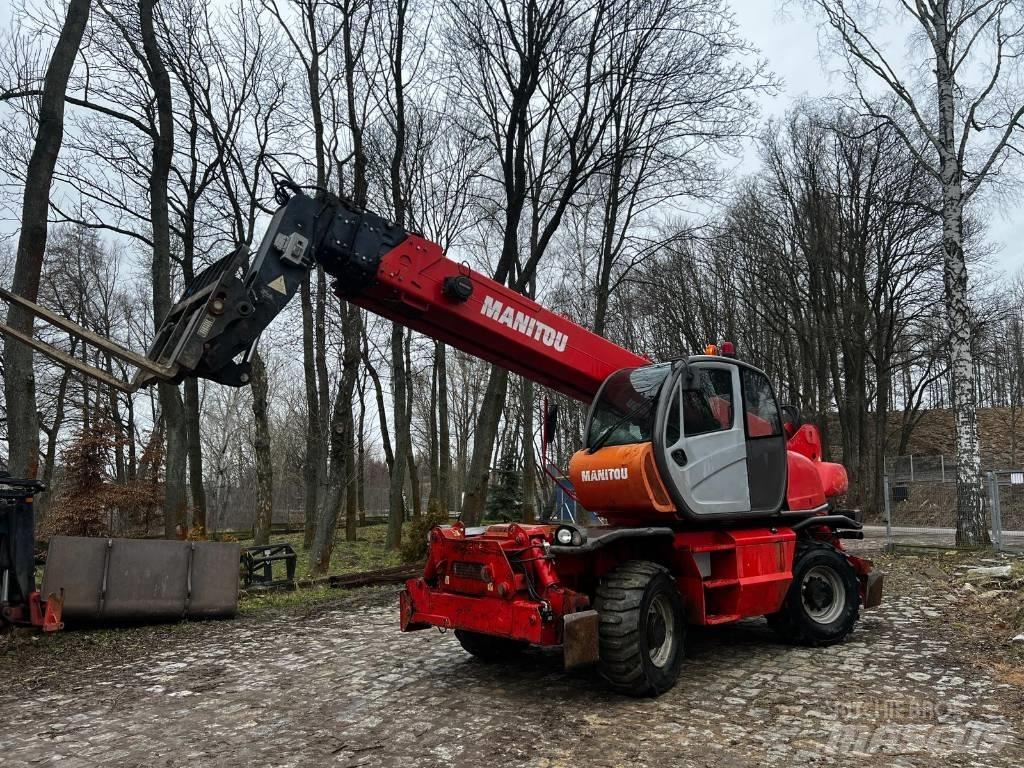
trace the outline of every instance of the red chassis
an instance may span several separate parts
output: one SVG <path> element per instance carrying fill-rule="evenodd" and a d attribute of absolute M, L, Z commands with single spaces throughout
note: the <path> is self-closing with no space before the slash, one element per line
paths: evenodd
<path fill-rule="evenodd" d="M 435 626 L 445 629 L 461 629 L 547 646 L 562 645 L 564 617 L 589 609 L 597 581 L 624 562 L 649 559 L 667 567 L 684 599 L 688 624 L 715 625 L 778 612 L 792 580 L 792 568 L 798 533 L 792 527 L 775 527 L 681 531 L 659 528 L 590 528 L 588 541 L 571 554 L 554 543 L 554 531 L 560 526 L 507 524 L 472 532 L 458 524 L 434 528 L 424 576 L 409 580 L 401 596 L 401 627 L 403 632 Z M 867 608 L 876 603 L 875 589 L 869 586 L 870 562 L 846 553 L 860 580 L 862 602 Z M 841 542 L 824 524 L 811 533 L 841 549 Z"/>
<path fill-rule="evenodd" d="M 401 595 L 401 627 L 404 632 L 431 627 L 467 631 L 545 646 L 568 645 L 567 625 L 583 612 L 593 613 L 593 598 L 602 579 L 624 564 L 642 560 L 666 568 L 682 598 L 687 624 L 709 626 L 780 612 L 791 588 L 799 540 L 806 546 L 818 542 L 829 545 L 847 559 L 858 579 L 860 604 L 867 609 L 881 602 L 882 574 L 872 570 L 871 561 L 844 552 L 840 528 L 860 528 L 858 524 L 841 515 L 817 514 L 797 518 L 776 516 L 762 521 L 695 529 L 667 516 L 648 513 L 649 526 L 615 525 L 580 530 L 572 545 L 558 545 L 555 535 L 561 525 L 507 524 L 467 530 L 461 523 L 433 528 L 424 576 L 409 580 Z M 811 425 L 787 428 L 787 502 L 789 510 L 827 509 L 826 500 L 846 492 L 846 476 L 841 466 L 822 461 L 819 432 Z M 598 660 L 590 653 L 567 649 L 566 664 Z M 596 650 L 596 640 L 583 636 L 582 645 Z M 629 475 L 658 483 L 639 470 Z M 620 510 L 614 514 L 620 520 L 628 519 Z M 580 634 L 572 631 L 571 642 L 577 642 Z"/>

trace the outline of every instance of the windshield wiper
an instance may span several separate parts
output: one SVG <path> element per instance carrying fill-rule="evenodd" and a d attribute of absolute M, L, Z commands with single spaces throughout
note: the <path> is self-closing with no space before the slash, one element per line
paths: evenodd
<path fill-rule="evenodd" d="M 590 453 L 593 453 L 600 449 L 610 437 L 614 431 L 627 422 L 631 420 L 643 410 L 650 407 L 650 402 L 642 402 L 604 430 L 588 448 Z"/>

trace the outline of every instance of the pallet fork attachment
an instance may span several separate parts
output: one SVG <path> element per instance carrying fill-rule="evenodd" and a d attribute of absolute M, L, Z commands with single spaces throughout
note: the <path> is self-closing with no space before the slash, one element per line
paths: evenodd
<path fill-rule="evenodd" d="M 12 306 L 20 307 L 49 325 L 64 331 L 124 362 L 137 368 L 139 372 L 133 382 L 126 382 L 101 369 L 84 362 L 48 343 L 15 329 L 4 323 L 0 323 L 0 332 L 23 343 L 49 357 L 60 365 L 73 369 L 125 393 L 133 393 L 140 385 L 140 377 L 146 375 L 151 380 L 170 380 L 179 372 L 176 366 L 157 363 L 110 340 L 98 335 L 67 318 L 61 316 L 32 301 L 0 287 L 0 299 Z"/>

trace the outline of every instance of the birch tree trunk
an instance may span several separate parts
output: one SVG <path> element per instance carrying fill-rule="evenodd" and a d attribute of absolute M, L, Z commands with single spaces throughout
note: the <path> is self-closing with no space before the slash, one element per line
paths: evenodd
<path fill-rule="evenodd" d="M 957 463 L 956 485 L 957 507 L 957 545 L 976 546 L 989 544 L 989 536 L 981 502 L 981 463 L 976 411 L 977 401 L 972 343 L 971 313 L 967 290 L 967 272 L 962 245 L 963 239 L 963 208 L 960 183 L 943 168 L 943 222 L 944 276 L 949 339 L 950 368 Z"/>
<path fill-rule="evenodd" d="M 972 343 L 972 326 L 968 290 L 968 277 L 963 246 L 963 221 L 964 217 L 963 170 L 956 143 L 955 81 L 947 56 L 951 48 L 945 24 L 938 23 L 934 40 L 940 139 L 939 153 L 942 194 L 942 229 L 946 309 L 949 335 L 950 368 L 957 463 L 956 489 L 957 501 L 957 522 L 956 543 L 960 546 L 978 546 L 990 543 L 981 500 L 981 475 L 980 448 L 977 424 L 977 401 Z"/>

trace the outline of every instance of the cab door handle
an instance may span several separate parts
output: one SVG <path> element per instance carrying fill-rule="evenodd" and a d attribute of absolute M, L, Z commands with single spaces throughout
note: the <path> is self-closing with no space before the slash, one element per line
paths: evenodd
<path fill-rule="evenodd" d="M 676 464 L 681 467 L 686 465 L 687 461 L 687 457 L 685 453 L 682 449 L 676 449 L 671 452 L 671 457 Z"/>

